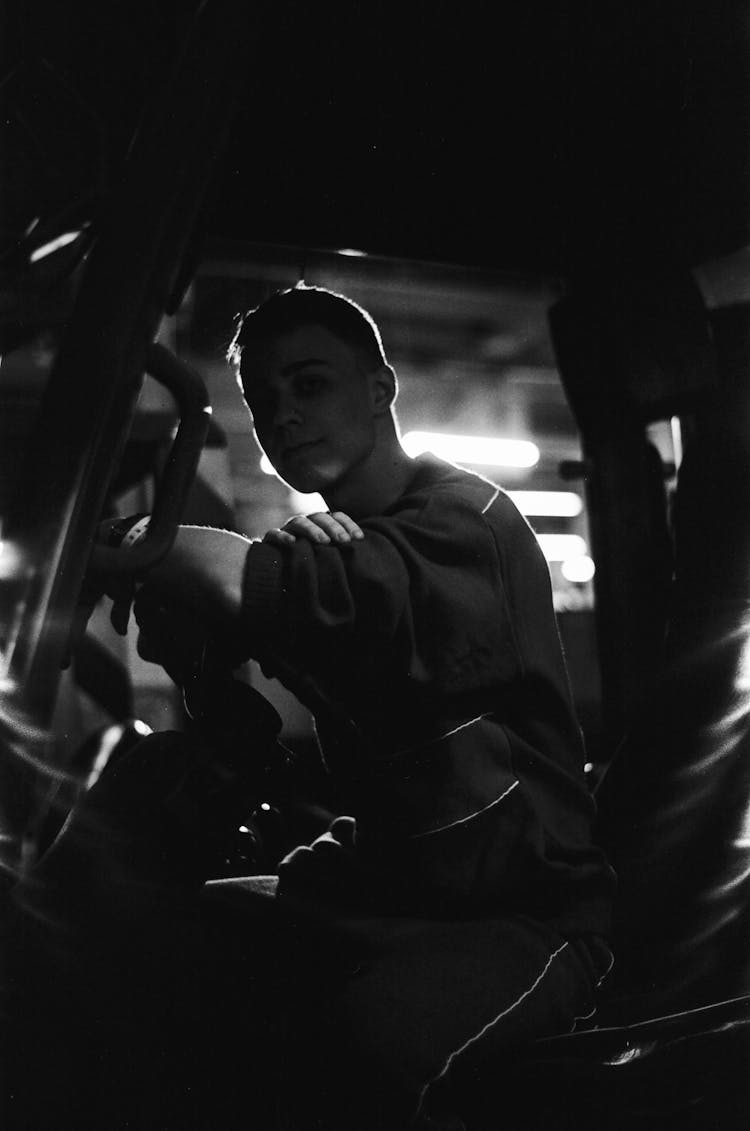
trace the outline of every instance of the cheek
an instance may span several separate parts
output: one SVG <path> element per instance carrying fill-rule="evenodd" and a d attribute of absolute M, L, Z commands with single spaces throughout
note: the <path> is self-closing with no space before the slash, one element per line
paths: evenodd
<path fill-rule="evenodd" d="M 373 428 L 373 421 L 369 406 L 360 395 L 335 406 L 335 411 L 329 414 L 328 419 L 335 422 L 335 427 L 351 442 L 360 442 L 368 437 Z"/>

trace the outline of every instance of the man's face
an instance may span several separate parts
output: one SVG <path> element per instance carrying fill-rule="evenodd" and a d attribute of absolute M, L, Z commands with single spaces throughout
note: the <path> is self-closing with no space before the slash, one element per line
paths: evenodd
<path fill-rule="evenodd" d="M 326 489 L 338 484 L 363 463 L 373 450 L 376 436 L 375 414 L 366 365 L 353 349 L 321 325 L 300 326 L 243 357 L 243 384 L 245 397 L 252 414 L 256 438 L 280 476 L 293 488 L 304 493 L 319 492 L 325 496 Z"/>

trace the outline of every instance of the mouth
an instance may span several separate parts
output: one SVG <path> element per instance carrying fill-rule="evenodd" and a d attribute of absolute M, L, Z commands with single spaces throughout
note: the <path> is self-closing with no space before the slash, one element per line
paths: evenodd
<path fill-rule="evenodd" d="M 318 445 L 322 441 L 316 440 L 312 440 L 285 446 L 282 450 L 281 454 L 284 459 L 303 453 Z"/>

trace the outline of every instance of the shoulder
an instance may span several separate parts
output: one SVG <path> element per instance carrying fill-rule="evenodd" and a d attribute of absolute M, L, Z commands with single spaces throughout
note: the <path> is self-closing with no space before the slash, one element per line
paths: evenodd
<path fill-rule="evenodd" d="M 528 523 L 506 491 L 495 483 L 474 472 L 461 468 L 430 455 L 415 458 L 415 474 L 407 489 L 383 517 L 387 518 L 419 513 L 434 520 L 457 521 L 463 517 L 470 524 L 493 532 L 496 536 L 503 531 L 514 533 L 523 540 L 535 537 Z"/>
<path fill-rule="evenodd" d="M 501 489 L 483 477 L 428 454 L 414 458 L 414 474 L 401 496 L 385 513 L 384 517 L 422 508 L 430 505 L 469 508 L 480 514 L 493 503 Z"/>
<path fill-rule="evenodd" d="M 453 538 L 462 539 L 479 550 L 481 545 L 491 546 L 504 576 L 529 573 L 528 579 L 548 579 L 548 566 L 533 529 L 506 490 L 478 474 L 430 457 L 417 481 L 419 488 L 414 497 L 422 502 L 422 521 L 440 525 Z M 408 505 L 408 496 L 402 501 Z"/>
<path fill-rule="evenodd" d="M 512 500 L 502 488 L 481 476 L 432 457 L 418 457 L 415 461 L 415 474 L 400 498 L 382 514 L 360 521 L 367 538 L 355 548 L 365 554 L 386 546 L 397 549 L 404 556 L 421 554 L 436 562 L 460 562 L 472 568 L 499 568 L 502 573 L 512 561 L 518 568 L 524 562 L 536 562 L 539 546 L 531 528 Z"/>

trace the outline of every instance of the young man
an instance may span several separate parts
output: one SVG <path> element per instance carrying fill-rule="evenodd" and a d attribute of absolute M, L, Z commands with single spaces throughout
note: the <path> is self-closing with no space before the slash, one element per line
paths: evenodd
<path fill-rule="evenodd" d="M 276 295 L 244 319 L 231 349 L 258 441 L 281 477 L 296 490 L 321 493 L 331 512 L 294 519 L 259 542 L 221 531 L 181 527 L 173 552 L 149 577 L 136 604 L 144 655 L 159 659 L 159 639 L 174 603 L 190 609 L 288 685 L 314 711 L 323 759 L 339 785 L 343 814 L 315 844 L 297 849 L 281 864 L 275 902 L 358 943 L 363 960 L 338 994 L 329 1031 L 346 1052 L 349 1077 L 371 1092 L 354 1117 L 352 1095 L 347 1118 L 382 1127 L 408 1126 L 426 1086 L 455 1061 L 490 1055 L 506 1042 L 567 1030 L 593 1007 L 593 990 L 611 961 L 606 947 L 613 876 L 590 836 L 593 807 L 582 772 L 583 754 L 552 606 L 549 572 L 533 533 L 505 493 L 485 480 L 427 455 L 411 460 L 401 447 L 393 409 L 397 385 L 372 319 L 348 299 L 316 288 L 299 287 Z"/>
<path fill-rule="evenodd" d="M 324 835 L 286 856 L 275 878 L 211 882 L 198 897 L 199 913 L 167 891 L 152 897 L 168 823 L 153 800 L 171 763 L 181 763 L 180 740 L 142 752 L 90 792 L 97 828 L 117 827 L 96 852 L 97 875 L 111 876 L 105 865 L 113 844 L 131 872 L 139 910 L 117 918 L 115 949 L 127 953 L 132 986 L 149 986 L 148 954 L 158 954 L 160 1008 L 172 1019 L 151 1060 L 172 1067 L 175 1090 L 191 1077 L 203 1119 L 221 1095 L 225 1122 L 256 1053 L 220 1040 L 228 1018 L 247 1017 L 256 1036 L 263 1016 L 283 1017 L 284 1050 L 269 1063 L 283 1064 L 293 1127 L 394 1129 L 429 1125 L 430 1082 L 486 1067 L 490 1079 L 500 1075 L 507 1045 L 568 1030 L 594 1007 L 594 990 L 612 961 L 607 945 L 613 876 L 591 837 L 593 806 L 583 775 L 583 757 L 552 605 L 548 568 L 532 531 L 504 492 L 483 479 L 426 455 L 411 460 L 400 446 L 393 408 L 397 386 L 373 321 L 358 306 L 332 292 L 300 287 L 276 295 L 242 321 L 232 352 L 260 444 L 283 479 L 299 491 L 321 493 L 331 512 L 293 519 L 258 542 L 225 531 L 183 526 L 168 557 L 148 575 L 135 601 L 141 652 L 177 674 L 191 636 L 221 639 L 231 657 L 252 656 L 296 693 L 314 713 L 322 753 L 340 797 L 340 815 Z M 113 882 L 99 880 L 108 916 Z M 182 812 L 201 814 L 195 789 Z M 174 1124 L 186 1125 L 184 1103 Z"/>

